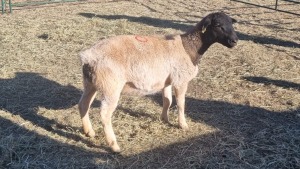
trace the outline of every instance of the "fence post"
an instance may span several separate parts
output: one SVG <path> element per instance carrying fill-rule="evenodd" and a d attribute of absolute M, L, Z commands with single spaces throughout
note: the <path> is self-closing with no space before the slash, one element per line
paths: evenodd
<path fill-rule="evenodd" d="M 12 12 L 12 5 L 11 0 L 9 0 L 9 8 L 11 14 Z"/>
<path fill-rule="evenodd" d="M 5 0 L 1 0 L 1 1 L 2 14 L 4 14 L 5 4 Z"/>
<path fill-rule="evenodd" d="M 2 14 L 4 14 L 6 10 L 6 0 L 1 0 L 1 6 Z M 9 10 L 10 13 L 12 13 L 12 4 L 11 0 L 8 0 Z"/>

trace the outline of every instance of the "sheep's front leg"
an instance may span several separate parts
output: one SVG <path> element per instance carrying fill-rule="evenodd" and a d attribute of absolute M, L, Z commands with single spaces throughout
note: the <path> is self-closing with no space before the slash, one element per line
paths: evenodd
<path fill-rule="evenodd" d="M 168 86 L 166 86 L 163 90 L 162 94 L 163 100 L 163 110 L 161 116 L 161 120 L 167 123 L 169 123 L 169 119 L 168 115 L 169 113 L 169 109 L 172 103 L 172 86 L 170 85 Z"/>
<path fill-rule="evenodd" d="M 179 116 L 178 119 L 179 125 L 182 129 L 187 130 L 188 130 L 188 125 L 187 125 L 184 113 L 185 109 L 185 94 L 187 90 L 187 86 L 189 85 L 185 84 L 178 87 L 175 87 L 175 95 L 176 99 L 179 112 Z"/>
<path fill-rule="evenodd" d="M 101 106 L 101 113 L 100 111 L 101 116 L 101 120 L 107 142 L 111 149 L 115 152 L 120 152 L 120 148 L 118 144 L 117 143 L 116 137 L 113 130 L 112 125 L 112 120 L 111 122 L 112 115 L 117 106 L 119 95 L 118 97 L 108 98 L 102 101 Z"/>
<path fill-rule="evenodd" d="M 85 88 L 81 98 L 78 105 L 79 110 L 82 121 L 83 126 L 83 130 L 86 135 L 90 137 L 94 137 L 95 135 L 95 133 L 92 127 L 92 125 L 90 121 L 89 114 L 89 110 L 90 106 L 92 103 L 96 95 L 96 89 L 90 86 L 87 85 L 89 84 L 85 84 Z"/>

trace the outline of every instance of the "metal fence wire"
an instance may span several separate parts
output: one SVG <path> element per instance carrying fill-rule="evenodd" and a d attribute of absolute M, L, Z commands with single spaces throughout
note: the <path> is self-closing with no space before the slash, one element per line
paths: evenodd
<path fill-rule="evenodd" d="M 300 4 L 300 0 L 275 0 L 261 1 L 261 3 L 256 3 L 250 0 L 230 0 L 239 3 L 241 3 L 258 7 L 274 10 L 285 13 L 296 15 L 300 15 L 299 11 L 291 11 L 287 9 L 288 5 L 298 5 Z M 280 7 L 281 6 L 283 7 Z"/>
<path fill-rule="evenodd" d="M 1 6 L 2 14 L 5 14 L 3 13 L 8 12 L 12 13 L 14 7 L 34 6 L 50 4 L 57 3 L 72 2 L 76 2 L 81 0 L 15 0 L 15 2 L 11 2 L 14 0 L 1 0 Z"/>
<path fill-rule="evenodd" d="M 2 14 L 10 12 L 11 14 L 14 8 L 15 7 L 19 8 L 17 7 L 34 6 L 43 5 L 57 3 L 72 2 L 85 1 L 89 1 L 87 0 L 1 0 L 1 6 Z M 230 0 L 233 1 L 243 3 L 250 5 L 256 5 L 254 6 L 265 7 L 263 5 L 251 3 L 251 0 Z M 268 7 L 265 8 L 272 9 L 283 12 L 287 12 L 288 11 L 280 10 L 278 8 L 279 4 L 279 0 L 272 0 L 274 3 L 274 8 Z M 280 0 L 282 1 L 291 2 L 296 4 L 300 4 L 300 0 Z M 289 13 L 295 14 L 296 13 L 288 12 Z M 13 1 L 15 2 L 12 2 Z"/>

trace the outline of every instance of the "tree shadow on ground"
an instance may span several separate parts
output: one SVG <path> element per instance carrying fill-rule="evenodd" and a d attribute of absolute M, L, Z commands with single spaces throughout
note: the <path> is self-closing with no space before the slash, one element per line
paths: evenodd
<path fill-rule="evenodd" d="M 188 168 L 243 168 L 247 169 L 258 168 L 298 168 L 300 164 L 297 160 L 300 156 L 298 152 L 299 150 L 298 144 L 300 141 L 300 130 L 299 117 L 300 109 L 282 112 L 274 112 L 261 108 L 235 104 L 220 101 L 200 100 L 192 98 L 186 98 L 186 113 L 194 122 L 206 124 L 217 129 L 215 132 L 195 137 L 182 142 L 175 143 L 164 147 L 155 148 L 148 152 L 137 154 L 136 156 L 124 159 L 124 163 L 130 166 L 130 163 L 135 162 L 135 168 L 142 168 L 146 166 L 150 168 L 158 168 L 163 166 L 163 168 Z M 145 163 L 141 159 L 148 159 L 151 157 L 149 161 Z M 287 154 L 288 149 L 292 150 Z M 140 159 L 140 161 L 133 161 Z"/>
<path fill-rule="evenodd" d="M 100 18 L 108 20 L 115 20 L 126 19 L 131 22 L 141 23 L 144 24 L 156 27 L 169 28 L 177 29 L 182 31 L 191 28 L 191 25 L 186 24 L 189 23 L 197 23 L 195 22 L 190 21 L 188 22 L 172 20 L 167 20 L 155 18 L 144 16 L 139 17 L 124 15 L 99 15 L 92 13 L 79 13 L 78 15 L 88 18 Z"/>
<path fill-rule="evenodd" d="M 285 89 L 294 89 L 300 91 L 300 84 L 292 82 L 290 82 L 283 80 L 276 80 L 264 77 L 250 76 L 246 76 L 242 78 L 242 79 L 255 83 L 263 84 L 268 85 L 273 85 L 284 88 Z"/>
<path fill-rule="evenodd" d="M 294 110 L 278 111 L 271 111 L 263 108 L 247 105 L 235 104 L 221 101 L 205 100 L 201 100 L 194 98 L 186 97 L 186 114 L 193 121 L 199 123 L 203 123 L 219 130 L 213 133 L 196 137 L 184 142 L 175 143 L 166 147 L 151 150 L 152 153 L 161 155 L 153 158 L 153 161 L 160 161 L 160 164 L 165 164 L 165 168 L 173 168 L 179 165 L 183 166 L 182 168 L 272 168 L 296 168 L 300 167 L 299 157 L 300 129 L 300 107 Z M 299 90 L 300 84 L 298 84 L 282 80 L 274 80 L 262 77 L 247 77 L 243 79 L 255 83 L 270 84 L 287 89 Z M 147 96 L 162 106 L 162 100 L 161 95 Z M 141 159 L 148 155 L 147 152 L 138 155 Z M 151 167 L 160 167 L 159 165 L 151 164 Z M 290 149 L 293 151 L 286 153 Z M 172 156 L 172 154 L 177 154 L 177 156 Z M 165 155 L 165 159 L 160 157 Z"/>
<path fill-rule="evenodd" d="M 38 109 L 43 108 L 57 110 L 66 109 L 75 106 L 78 102 L 81 95 L 81 91 L 73 86 L 71 85 L 63 86 L 56 82 L 47 79 L 37 73 L 25 72 L 17 72 L 14 78 L 10 79 L 0 79 L 0 96 L 0 109 L 7 111 L 14 115 L 19 115 L 25 120 L 30 122 L 35 125 L 45 129 L 46 130 L 59 135 L 70 138 L 76 141 L 81 140 L 80 136 L 64 131 L 72 129 L 72 131 L 81 130 L 81 128 L 75 127 L 68 125 L 59 123 L 52 119 L 47 118 L 40 114 L 38 114 Z M 92 142 L 85 141 L 86 144 L 93 146 Z M 79 112 L 78 115 L 79 118 Z"/>
<path fill-rule="evenodd" d="M 143 16 L 139 17 L 124 15 L 99 15 L 92 13 L 79 13 L 78 15 L 88 18 L 93 18 L 95 17 L 110 20 L 126 19 L 131 22 L 135 22 L 144 24 L 156 27 L 167 28 L 171 28 L 183 31 L 186 31 L 192 27 L 190 24 L 194 24 L 197 22 L 189 21 L 186 22 L 184 21 L 169 20 L 147 17 Z M 244 33 L 240 32 L 238 32 L 238 36 L 240 40 L 247 40 L 252 41 L 256 43 L 263 44 L 270 44 L 285 47 L 300 47 L 300 44 L 299 44 L 295 42 L 285 40 L 273 38 L 273 37 L 262 36 L 248 35 Z M 199 17 L 199 22 L 201 18 L 202 17 Z"/>

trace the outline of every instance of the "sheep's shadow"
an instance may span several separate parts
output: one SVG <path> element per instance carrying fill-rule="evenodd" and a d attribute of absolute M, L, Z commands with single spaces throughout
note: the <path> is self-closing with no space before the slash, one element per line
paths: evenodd
<path fill-rule="evenodd" d="M 192 27 L 192 25 L 198 22 L 192 21 L 181 21 L 162 19 L 154 18 L 143 16 L 139 17 L 124 15 L 100 15 L 93 13 L 78 13 L 78 15 L 88 18 L 95 18 L 93 17 L 109 20 L 113 20 L 126 19 L 131 22 L 135 22 L 144 24 L 156 27 L 167 28 L 171 28 L 183 31 L 186 31 Z M 240 40 L 246 40 L 261 44 L 271 44 L 284 47 L 300 47 L 300 44 L 299 44 L 295 42 L 286 40 L 278 39 L 272 37 L 262 36 L 248 35 L 244 33 L 240 32 L 237 32 Z M 199 16 L 199 22 L 202 17 Z"/>
<path fill-rule="evenodd" d="M 0 109 L 7 111 L 14 115 L 20 115 L 24 120 L 29 121 L 33 124 L 43 128 L 48 131 L 52 132 L 61 136 L 70 138 L 76 141 L 83 139 L 79 136 L 68 132 L 64 132 L 71 129 L 73 131 L 80 130 L 80 128 L 71 126 L 69 125 L 61 124 L 52 119 L 47 118 L 37 112 L 39 108 L 43 108 L 57 110 L 70 108 L 78 103 L 79 99 L 81 95 L 81 91 L 75 87 L 71 85 L 63 86 L 56 82 L 47 79 L 37 73 L 25 72 L 17 72 L 14 78 L 10 79 L 0 79 L 0 96 Z M 93 144 L 87 141 L 88 146 Z"/>
<path fill-rule="evenodd" d="M 101 164 L 95 162 L 95 158 L 105 161 L 108 160 L 113 160 L 114 155 L 102 149 L 94 151 L 92 149 L 88 149 L 78 146 L 69 144 L 65 142 L 61 142 L 47 136 L 39 134 L 33 130 L 29 130 L 23 126 L 4 118 L 0 118 L 0 142 L 1 140 L 0 149 L 0 168 L 99 168 L 104 167 L 111 168 L 109 163 Z"/>

